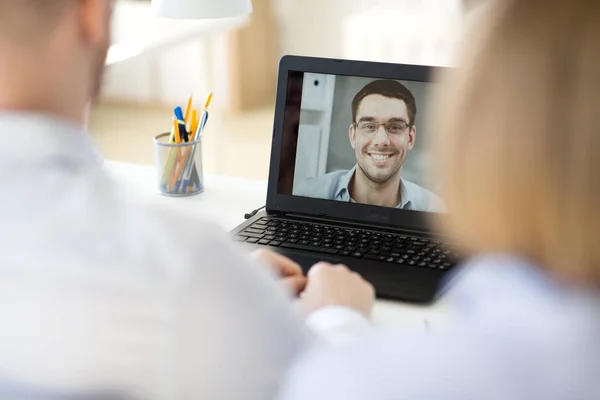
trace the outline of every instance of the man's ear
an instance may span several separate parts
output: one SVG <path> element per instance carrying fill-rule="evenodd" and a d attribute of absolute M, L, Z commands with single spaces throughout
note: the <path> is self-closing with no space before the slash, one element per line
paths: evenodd
<path fill-rule="evenodd" d="M 110 39 L 110 20 L 113 1 L 99 0 L 78 0 L 78 6 L 79 26 L 83 39 L 92 45 L 96 45 L 108 43 Z"/>
<path fill-rule="evenodd" d="M 350 143 L 353 149 L 355 149 L 356 133 L 354 124 L 351 124 L 349 128 L 349 137 Z"/>
<path fill-rule="evenodd" d="M 409 138 L 408 149 L 411 150 L 414 146 L 416 138 L 416 133 L 417 131 L 415 126 L 411 126 L 411 127 L 409 131 Z"/>

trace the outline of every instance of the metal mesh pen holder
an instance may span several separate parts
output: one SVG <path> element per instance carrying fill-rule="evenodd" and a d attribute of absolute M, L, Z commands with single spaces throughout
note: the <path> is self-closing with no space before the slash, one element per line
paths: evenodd
<path fill-rule="evenodd" d="M 157 171 L 158 189 L 161 194 L 168 196 L 189 196 L 201 193 L 204 189 L 202 162 L 202 152 L 201 139 L 184 143 L 174 143 L 170 142 L 170 132 L 157 135 L 154 139 Z"/>

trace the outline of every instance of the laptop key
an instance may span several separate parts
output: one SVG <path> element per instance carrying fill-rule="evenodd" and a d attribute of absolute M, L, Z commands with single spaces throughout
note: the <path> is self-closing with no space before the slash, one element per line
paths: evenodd
<path fill-rule="evenodd" d="M 378 255 L 369 254 L 365 254 L 363 258 L 365 259 L 379 261 L 383 261 L 387 258 L 386 257 Z"/>
<path fill-rule="evenodd" d="M 275 236 L 271 235 L 267 236 L 266 235 L 263 239 L 267 240 L 271 240 L 275 239 Z"/>
<path fill-rule="evenodd" d="M 280 246 L 283 248 L 289 248 L 293 249 L 304 250 L 313 252 L 317 252 L 329 254 L 337 254 L 338 250 L 334 249 L 330 249 L 310 246 L 306 245 L 290 243 L 284 243 Z"/>
<path fill-rule="evenodd" d="M 359 258 L 363 257 L 363 253 L 361 252 L 355 252 L 351 254 L 353 256 L 351 257 Z"/>
<path fill-rule="evenodd" d="M 393 257 L 388 257 L 387 259 L 386 257 L 386 262 L 390 263 L 395 261 L 395 258 Z"/>
<path fill-rule="evenodd" d="M 350 251 L 344 250 L 345 251 L 341 251 L 340 254 L 343 256 L 348 256 L 352 253 Z"/>
<path fill-rule="evenodd" d="M 262 245 L 266 245 L 270 243 L 270 240 L 261 239 L 263 240 L 259 240 L 258 243 L 258 244 Z"/>
<path fill-rule="evenodd" d="M 259 239 L 255 238 L 248 238 L 246 242 L 246 243 L 250 243 L 253 244 L 257 243 Z"/>
<path fill-rule="evenodd" d="M 273 240 L 275 241 L 271 241 L 269 245 L 272 246 L 277 247 L 281 245 L 281 242 L 279 241 Z"/>
<path fill-rule="evenodd" d="M 245 232 L 245 231 L 237 235 L 242 236 L 250 238 L 255 238 L 259 239 L 263 237 L 264 235 L 265 234 L 260 234 Z"/>

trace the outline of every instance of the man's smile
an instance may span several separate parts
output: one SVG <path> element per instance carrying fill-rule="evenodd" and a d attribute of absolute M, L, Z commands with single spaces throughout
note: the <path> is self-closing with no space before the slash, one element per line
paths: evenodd
<path fill-rule="evenodd" d="M 376 165 L 382 165 L 386 164 L 388 160 L 392 157 L 396 155 L 396 153 L 384 152 L 367 152 L 367 154 Z"/>

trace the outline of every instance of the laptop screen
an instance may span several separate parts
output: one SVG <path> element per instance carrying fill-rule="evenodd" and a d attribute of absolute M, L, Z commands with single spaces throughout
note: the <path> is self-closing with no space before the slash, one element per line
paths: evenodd
<path fill-rule="evenodd" d="M 437 83 L 395 80 L 289 71 L 278 187 L 279 194 L 372 205 L 408 210 L 431 212 L 445 212 L 445 207 L 440 195 L 439 184 L 425 177 L 434 160 L 428 152 L 427 142 L 430 135 L 425 116 L 431 89 Z"/>

